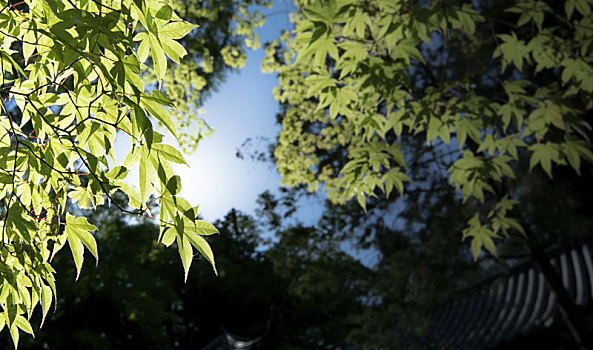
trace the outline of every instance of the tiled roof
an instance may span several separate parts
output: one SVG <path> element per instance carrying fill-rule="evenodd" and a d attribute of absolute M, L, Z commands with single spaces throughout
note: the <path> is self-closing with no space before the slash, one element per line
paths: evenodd
<path fill-rule="evenodd" d="M 510 340 L 537 327 L 547 327 L 560 318 L 555 294 L 548 288 L 543 274 L 536 269 L 533 262 L 529 261 L 508 271 L 488 279 L 464 292 L 462 297 L 449 302 L 433 314 L 433 327 L 427 331 L 427 339 L 431 339 L 440 347 L 460 349 L 479 349 L 495 347 L 502 342 Z M 552 254 L 551 263 L 559 274 L 570 296 L 580 306 L 590 305 L 593 298 L 593 265 L 590 245 L 585 245 L 580 248 Z"/>

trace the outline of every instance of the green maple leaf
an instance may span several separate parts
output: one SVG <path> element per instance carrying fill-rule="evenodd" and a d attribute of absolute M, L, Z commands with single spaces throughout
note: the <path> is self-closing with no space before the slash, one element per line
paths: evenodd
<path fill-rule="evenodd" d="M 84 258 L 83 254 L 85 246 L 93 255 L 98 264 L 98 258 L 97 245 L 94 237 L 90 232 L 95 231 L 96 227 L 88 222 L 85 217 L 75 217 L 68 213 L 66 216 L 66 220 L 65 233 L 67 234 L 69 246 L 70 246 L 77 271 L 76 280 L 79 276 Z"/>

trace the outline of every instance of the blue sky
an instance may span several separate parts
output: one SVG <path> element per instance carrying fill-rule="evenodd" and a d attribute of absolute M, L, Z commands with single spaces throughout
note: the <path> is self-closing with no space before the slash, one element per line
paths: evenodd
<path fill-rule="evenodd" d="M 272 164 L 238 159 L 236 153 L 246 139 L 264 137 L 272 142 L 281 128 L 276 123 L 276 115 L 279 111 L 279 103 L 273 99 L 273 90 L 278 82 L 275 74 L 263 74 L 260 69 L 260 64 L 265 54 L 263 48 L 248 51 L 246 67 L 236 72 L 229 73 L 224 83 L 213 93 L 204 105 L 205 114 L 201 115 L 215 131 L 212 135 L 201 141 L 197 149 L 193 154 L 184 156 L 190 167 L 173 164 L 175 172 L 181 176 L 182 184 L 181 195 L 193 205 L 200 205 L 199 212 L 204 219 L 211 222 L 222 217 L 233 208 L 253 215 L 256 208 L 256 199 L 265 189 L 276 193 L 282 179 Z M 263 11 L 267 18 L 266 24 L 257 31 L 263 43 L 278 38 L 282 29 L 290 29 L 289 15 L 293 5 L 289 0 L 274 0 L 274 7 Z M 304 200 L 300 205 L 296 220 L 309 224 L 317 221 L 322 211 L 324 196 L 318 192 L 318 195 Z M 342 248 L 371 266 L 377 259 L 375 251 L 360 251 L 347 244 Z M 124 142 L 120 142 L 116 158 L 124 157 L 129 149 Z M 137 185 L 137 170 L 132 169 L 130 183 Z M 252 144 L 261 151 L 265 150 L 266 142 L 256 142 Z"/>
<path fill-rule="evenodd" d="M 238 159 L 235 154 L 247 138 L 254 140 L 260 137 L 273 141 L 281 128 L 276 123 L 276 114 L 279 110 L 279 103 L 273 99 L 273 90 L 278 82 L 275 74 L 265 74 L 260 71 L 260 64 L 265 55 L 263 47 L 257 50 L 247 50 L 247 65 L 242 69 L 228 74 L 225 80 L 206 102 L 204 106 L 205 113 L 201 115 L 214 130 L 213 134 L 201 141 L 196 151 L 190 155 L 184 155 L 189 166 L 173 164 L 176 174 L 181 176 L 182 190 L 180 195 L 186 199 L 193 205 L 199 205 L 199 213 L 206 220 L 211 222 L 222 217 L 233 208 L 252 214 L 256 207 L 256 200 L 259 194 L 266 190 L 276 192 L 280 185 L 281 178 L 272 164 Z M 257 30 L 262 43 L 276 39 L 282 31 L 291 28 L 289 17 L 293 4 L 287 0 L 275 0 L 273 9 L 262 9 L 267 19 L 265 25 Z M 299 220 L 309 223 L 316 221 L 321 211 L 322 197 L 308 199 L 302 203 L 298 214 Z M 130 140 L 119 138 L 116 148 L 116 161 L 122 162 L 130 147 Z M 132 169 L 128 181 L 137 188 L 137 169 Z M 257 150 L 264 151 L 267 145 L 265 142 L 253 142 Z M 166 137 L 165 142 L 172 142 L 170 137 Z"/>
<path fill-rule="evenodd" d="M 237 159 L 235 155 L 237 150 L 246 139 L 261 136 L 273 139 L 279 129 L 275 122 L 275 115 L 278 110 L 278 103 L 273 99 L 272 90 L 277 81 L 274 75 L 263 74 L 258 70 L 263 51 L 249 52 L 246 67 L 238 73 L 230 74 L 218 92 L 214 93 L 204 106 L 206 113 L 202 116 L 216 132 L 202 141 L 194 154 L 185 157 L 190 166 L 176 166 L 174 171 L 182 177 L 182 195 L 193 204 L 200 204 L 200 213 L 207 221 L 222 217 L 232 207 L 250 212 L 253 209 L 257 195 L 266 189 L 277 188 L 280 183 L 280 177 L 270 164 Z"/>
<path fill-rule="evenodd" d="M 204 106 L 206 113 L 202 116 L 216 132 L 201 142 L 195 153 L 185 157 L 190 166 L 175 166 L 175 170 L 182 178 L 182 196 L 187 199 L 194 205 L 200 204 L 200 214 L 207 220 L 212 221 L 223 216 L 232 208 L 252 213 L 254 209 L 257 195 L 265 190 L 278 188 L 281 178 L 271 164 L 238 159 L 235 155 L 237 150 L 247 138 L 266 137 L 272 141 L 280 128 L 275 122 L 275 116 L 279 109 L 278 103 L 274 100 L 272 91 L 277 84 L 277 77 L 272 74 L 263 74 L 260 70 L 260 63 L 264 55 L 263 49 L 247 51 L 247 65 L 238 72 L 228 74 L 226 81 L 219 88 L 206 102 Z M 275 7 L 269 10 L 265 9 L 264 13 L 271 13 L 264 26 L 258 30 L 262 43 L 274 39 L 279 36 L 281 29 L 290 29 L 288 1 L 275 1 Z"/>

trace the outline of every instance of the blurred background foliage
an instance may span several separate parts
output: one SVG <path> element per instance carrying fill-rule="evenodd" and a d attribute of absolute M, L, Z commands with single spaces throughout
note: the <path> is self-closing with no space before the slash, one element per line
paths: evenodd
<path fill-rule="evenodd" d="M 365 215 L 359 205 L 343 206 L 327 205 L 317 225 L 307 226 L 283 215 L 291 205 L 268 193 L 261 196 L 259 215 L 252 217 L 234 209 L 214 224 L 222 233 L 208 239 L 217 255 L 218 278 L 205 261 L 196 262 L 185 285 L 176 250 L 157 245 L 158 228 L 148 219 L 128 219 L 115 207 L 99 207 L 88 219 L 102 229 L 96 239 L 102 256 L 97 267 L 89 259 L 77 283 L 74 264 L 68 254 L 58 254 L 54 260 L 59 290 L 57 311 L 51 312 L 42 329 L 36 331 L 36 338 L 24 337 L 19 345 L 22 349 L 119 349 L 127 348 L 164 349 L 202 348 L 225 331 L 249 339 L 263 337 L 264 348 L 293 349 L 335 349 L 349 345 L 367 349 L 393 348 L 404 331 L 414 333 L 419 341 L 430 324 L 430 312 L 457 295 L 458 291 L 495 272 L 502 271 L 527 258 L 524 247 L 509 245 L 501 248 L 500 258 L 486 257 L 474 264 L 469 248 L 458 239 L 459 228 L 464 225 L 467 210 L 459 198 L 445 190 L 411 191 L 402 199 L 376 200 Z M 542 174 L 540 182 L 532 182 L 524 198 L 532 210 L 528 214 L 535 232 L 550 232 L 550 227 L 562 227 L 561 234 L 540 235 L 542 240 L 575 244 L 582 241 L 580 231 L 593 223 L 589 215 L 592 185 L 571 175 L 558 174 L 553 181 Z M 563 344 L 571 344 L 570 336 L 566 332 L 549 329 L 543 335 Z M 408 204 L 399 208 L 397 229 L 391 225 L 391 211 L 403 200 Z M 373 258 L 373 264 L 361 264 L 361 249 Z M 3 334 L 0 343 L 10 347 L 9 334 Z M 264 240 L 263 231 L 274 232 L 274 240 Z M 562 209 L 564 215 L 548 215 Z"/>

